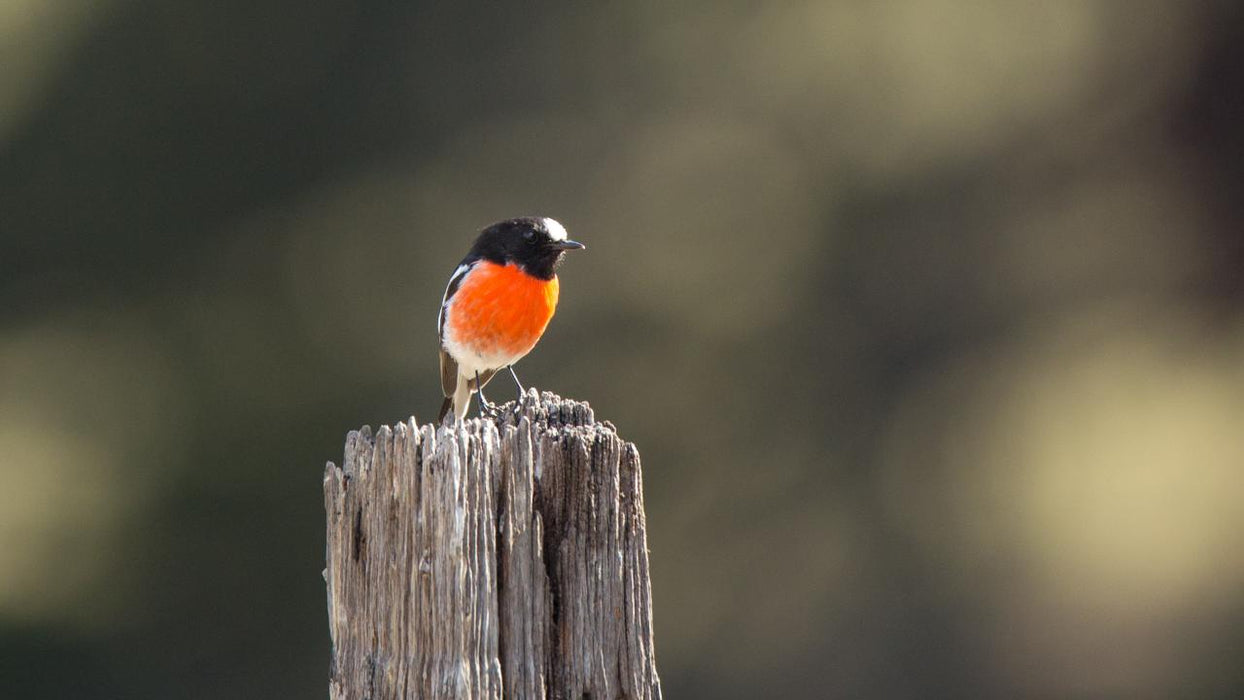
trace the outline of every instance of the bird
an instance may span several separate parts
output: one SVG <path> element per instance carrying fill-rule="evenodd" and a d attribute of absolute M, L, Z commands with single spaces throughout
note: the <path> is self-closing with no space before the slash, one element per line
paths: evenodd
<path fill-rule="evenodd" d="M 559 283 L 556 273 L 567 251 L 586 249 L 583 244 L 570 239 L 564 226 L 550 217 L 521 217 L 501 221 L 484 228 L 451 276 L 444 294 L 437 323 L 443 403 L 436 423 L 442 423 L 451 410 L 458 421 L 466 417 L 472 392 L 480 392 L 480 416 L 488 405 L 481 390 L 498 371 L 508 368 L 519 390 L 520 400 L 524 390 L 512 366 L 532 350 L 554 314 L 559 296 Z"/>

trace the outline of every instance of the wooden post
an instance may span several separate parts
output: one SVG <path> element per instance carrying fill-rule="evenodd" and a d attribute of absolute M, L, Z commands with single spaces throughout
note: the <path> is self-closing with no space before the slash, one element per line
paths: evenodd
<path fill-rule="evenodd" d="M 463 426 L 439 427 L 410 422 L 348 433 L 342 468 L 328 463 L 324 483 L 327 518 L 327 594 L 332 648 L 330 694 L 332 699 L 447 698 L 661 698 L 652 638 L 651 598 L 640 461 L 635 445 L 622 441 L 608 422 L 597 422 L 589 405 L 529 390 L 518 408 L 509 403 L 497 419 L 463 421 Z"/>

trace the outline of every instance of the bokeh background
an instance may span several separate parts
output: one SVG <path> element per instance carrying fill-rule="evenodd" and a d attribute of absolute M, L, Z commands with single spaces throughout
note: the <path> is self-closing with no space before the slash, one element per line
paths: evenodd
<path fill-rule="evenodd" d="M 300 698 L 326 695 L 328 648 L 323 580 L 322 471 L 352 427 L 434 416 L 439 397 L 434 321 L 445 280 L 481 226 L 518 214 L 554 215 L 590 248 L 563 267 L 561 311 L 539 349 L 519 366 L 525 382 L 589 401 L 644 454 L 659 666 L 668 698 L 1236 698 L 1244 696 L 1244 7 L 1236 0 L 911 1 L 453 4 L 384 0 L 2 0 L 0 15 L 0 696 L 7 698 Z"/>

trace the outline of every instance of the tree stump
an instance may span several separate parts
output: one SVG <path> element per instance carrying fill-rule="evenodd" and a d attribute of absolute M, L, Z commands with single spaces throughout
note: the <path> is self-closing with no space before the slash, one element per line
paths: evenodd
<path fill-rule="evenodd" d="M 407 423 L 349 432 L 342 468 L 328 463 L 324 481 L 327 522 L 327 594 L 332 647 L 330 697 L 335 699 L 440 698 L 661 698 L 652 638 L 651 597 L 640 462 L 636 446 L 620 439 L 610 422 L 597 422 L 589 405 L 529 389 L 520 406 L 507 403 L 497 417 L 445 427 Z"/>

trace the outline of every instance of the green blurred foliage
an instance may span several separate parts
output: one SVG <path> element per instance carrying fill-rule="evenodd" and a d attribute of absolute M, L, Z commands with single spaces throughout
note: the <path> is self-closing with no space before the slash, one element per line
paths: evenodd
<path fill-rule="evenodd" d="M 1244 693 L 1239 661 L 1244 629 L 1244 276 L 1244 12 L 1232 1 L 954 3 L 950 0 L 469 5 L 377 1 L 10 0 L 0 3 L 0 604 L 0 698 L 258 698 L 323 696 L 327 673 L 320 471 L 352 428 L 432 415 L 439 403 L 434 321 L 445 279 L 482 225 L 521 213 L 556 216 L 590 249 L 564 266 L 562 308 L 538 350 L 519 367 L 525 382 L 589 401 L 644 454 L 659 664 L 669 697 L 1236 697 Z"/>

